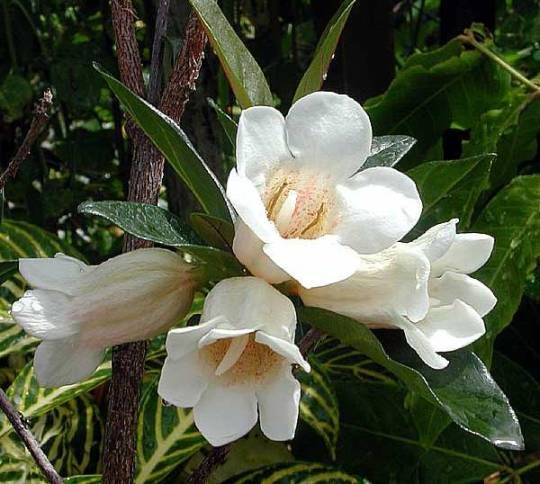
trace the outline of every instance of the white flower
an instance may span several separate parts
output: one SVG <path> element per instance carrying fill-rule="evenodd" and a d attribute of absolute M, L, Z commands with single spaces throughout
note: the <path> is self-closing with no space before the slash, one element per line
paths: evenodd
<path fill-rule="evenodd" d="M 89 266 L 79 260 L 60 254 L 53 258 L 20 259 L 19 270 L 33 290 L 26 291 L 22 298 L 13 304 L 11 312 L 14 319 L 29 334 L 43 340 L 37 349 L 34 358 L 34 366 L 38 382 L 43 386 L 52 387 L 73 383 L 89 377 L 103 360 L 106 348 L 118 344 L 146 339 L 166 330 L 187 312 L 192 304 L 194 289 L 198 282 L 197 273 L 178 254 L 164 249 L 138 249 L 113 258 L 97 266 Z"/>
<path fill-rule="evenodd" d="M 260 420 L 261 429 L 267 437 L 273 440 L 288 440 L 293 438 L 297 422 L 301 386 L 292 374 L 292 364 L 299 364 L 306 372 L 311 369 L 294 343 L 296 320 L 295 309 L 290 300 L 264 281 L 253 277 L 239 277 L 220 281 L 210 292 L 205 301 L 202 317 L 198 326 L 170 330 L 167 339 L 167 355 L 159 383 L 158 392 L 164 400 L 180 407 L 194 407 L 195 424 L 204 437 L 214 446 L 224 445 L 243 436 Z"/>
<path fill-rule="evenodd" d="M 482 318 L 496 305 L 496 298 L 488 287 L 467 275 L 481 267 L 488 260 L 493 247 L 493 238 L 487 235 L 470 233 L 456 234 L 457 219 L 434 227 L 410 244 L 397 243 L 389 249 L 373 255 L 357 256 L 354 275 L 347 280 L 324 287 L 307 290 L 299 287 L 299 294 L 306 305 L 320 307 L 349 316 L 371 327 L 397 327 L 405 332 L 406 340 L 426 364 L 433 368 L 440 369 L 447 366 L 448 361 L 437 353 L 452 351 L 466 346 L 481 337 L 486 332 Z"/>
<path fill-rule="evenodd" d="M 414 226 L 420 215 L 422 206 L 414 181 L 392 168 L 378 167 L 358 172 L 370 152 L 372 133 L 369 118 L 360 105 L 347 96 L 328 92 L 316 92 L 294 103 L 285 119 L 275 108 L 259 106 L 242 111 L 237 134 L 237 168 L 230 173 L 226 193 L 240 216 L 237 222 L 233 249 L 237 257 L 253 274 L 275 284 L 293 278 L 306 288 L 322 286 L 345 279 L 353 274 L 355 253 L 368 254 L 383 250 L 402 238 Z"/>

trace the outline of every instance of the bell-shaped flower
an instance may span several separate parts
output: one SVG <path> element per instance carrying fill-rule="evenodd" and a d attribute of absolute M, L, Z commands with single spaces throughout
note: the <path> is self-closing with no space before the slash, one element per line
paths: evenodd
<path fill-rule="evenodd" d="M 236 149 L 236 168 L 231 171 L 227 186 L 227 194 L 238 214 L 233 249 L 239 260 L 255 275 L 273 284 L 295 279 L 305 288 L 322 286 L 346 279 L 353 274 L 355 253 L 368 254 L 379 252 L 399 240 L 414 226 L 420 215 L 422 206 L 415 184 L 410 178 L 394 169 L 386 167 L 377 167 L 359 171 L 369 154 L 372 140 L 370 119 L 360 105 L 348 96 L 327 92 L 316 92 L 301 99 L 293 105 L 285 118 L 273 107 L 257 106 L 243 110 L 239 121 Z"/>
<path fill-rule="evenodd" d="M 491 290 L 479 281 L 467 275 L 477 270 L 489 259 L 493 246 L 493 238 L 487 235 L 470 233 L 456 234 L 457 219 L 434 227 L 411 243 L 398 243 L 378 254 L 357 256 L 354 275 L 344 281 L 323 287 L 310 289 L 298 288 L 299 294 L 306 305 L 324 308 L 353 318 L 373 328 L 399 328 L 403 330 L 408 343 L 426 364 L 435 369 L 447 367 L 448 361 L 437 353 L 453 351 L 466 346 L 481 337 L 486 332 L 482 318 L 496 305 L 496 299 Z"/>
<path fill-rule="evenodd" d="M 20 259 L 19 264 L 20 273 L 33 289 L 26 291 L 22 298 L 13 303 L 11 313 L 13 318 L 29 334 L 42 340 L 35 353 L 34 364 L 37 380 L 42 386 L 53 387 L 74 383 L 90 376 L 103 360 L 106 348 L 113 345 L 147 339 L 166 330 L 187 313 L 192 303 L 195 288 L 199 283 L 198 273 L 177 254 L 169 250 L 154 248 L 141 249 L 112 258 L 97 266 L 89 266 L 77 259 L 60 254 L 53 258 L 40 258 Z"/>
<path fill-rule="evenodd" d="M 293 376 L 292 365 L 297 364 L 307 372 L 311 369 L 294 343 L 296 316 L 294 307 L 290 300 L 264 281 L 253 277 L 238 277 L 221 281 L 211 290 L 206 298 L 200 322 L 197 326 L 174 329 L 169 332 L 166 343 L 167 355 L 157 391 L 165 401 L 180 407 L 193 407 L 195 424 L 204 437 L 214 446 L 224 445 L 246 435 L 260 419 L 261 430 L 269 439 L 282 441 L 293 438 L 297 424 L 300 395 L 300 384 Z"/>

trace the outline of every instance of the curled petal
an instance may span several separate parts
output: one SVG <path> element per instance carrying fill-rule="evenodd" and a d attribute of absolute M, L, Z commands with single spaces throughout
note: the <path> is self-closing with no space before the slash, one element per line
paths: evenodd
<path fill-rule="evenodd" d="M 265 345 L 272 349 L 276 353 L 282 356 L 290 363 L 299 365 L 304 371 L 308 372 L 312 371 L 310 365 L 304 358 L 300 352 L 299 348 L 295 344 L 273 336 L 267 334 L 261 331 L 257 331 L 255 338 L 255 341 Z"/>
<path fill-rule="evenodd" d="M 421 250 L 431 263 L 435 262 L 446 254 L 455 240 L 456 234 L 456 226 L 459 219 L 453 219 L 447 222 L 436 225 L 428 230 L 421 236 L 409 244 Z"/>

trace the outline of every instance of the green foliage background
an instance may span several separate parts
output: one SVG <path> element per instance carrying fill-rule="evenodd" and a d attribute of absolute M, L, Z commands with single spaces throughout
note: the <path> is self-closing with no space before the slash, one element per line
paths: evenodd
<path fill-rule="evenodd" d="M 53 86 L 56 101 L 49 127 L 15 179 L 7 183 L 0 236 L 0 384 L 25 417 L 54 465 L 71 482 L 98 483 L 110 364 L 107 360 L 87 382 L 48 391 L 37 386 L 31 362 L 36 340 L 25 335 L 9 318 L 9 305 L 26 289 L 12 261 L 20 257 L 45 257 L 60 251 L 97 263 L 120 252 L 123 229 L 190 254 L 204 266 L 207 280 L 217 280 L 242 270 L 229 252 L 232 234 L 225 201 L 201 164 L 203 159 L 223 184 L 234 161 L 234 134 L 240 109 L 255 104 L 274 104 L 285 113 L 293 100 L 320 87 L 348 93 L 365 105 L 377 136 L 409 135 L 418 141 L 408 153 L 404 141 L 378 153 L 371 163 L 395 162 L 417 182 L 424 204 L 423 216 L 410 238 L 434 224 L 459 216 L 459 231 L 480 231 L 496 237 L 495 254 L 476 276 L 493 289 L 500 302 L 486 319 L 487 335 L 469 349 L 452 354 L 453 375 L 427 371 L 412 355 L 403 353 L 401 334 L 379 331 L 380 345 L 369 330 L 329 313 L 302 308 L 300 336 L 313 325 L 333 334 L 310 357 L 314 373 L 302 376 L 301 420 L 296 439 L 289 445 L 267 441 L 256 431 L 234 444 L 228 462 L 213 473 L 212 482 L 348 482 L 401 483 L 538 482 L 540 478 L 540 347 L 536 336 L 540 293 L 540 182 L 539 167 L 540 100 L 499 65 L 454 37 L 474 19 L 490 24 L 493 36 L 483 44 L 531 80 L 540 72 L 540 6 L 536 0 L 476 1 L 487 9 L 475 11 L 474 2 L 341 0 L 225 0 L 219 4 L 224 16 L 212 1 L 191 0 L 209 30 L 214 54 L 209 47 L 201 75 L 180 129 L 159 130 L 161 119 L 115 81 L 116 71 L 108 2 L 3 0 L 0 5 L 0 161 L 5 167 L 28 129 L 33 103 L 46 86 Z M 137 448 L 137 483 L 180 483 L 210 449 L 194 427 L 191 411 L 162 405 L 155 389 L 164 354 L 163 336 L 151 342 L 140 409 Z M 129 167 L 129 146 L 120 102 L 164 151 L 169 162 L 160 204 L 169 210 L 104 202 L 125 200 Z M 0 482 L 45 482 L 4 418 L 0 414 Z M 162 64 L 165 78 L 181 45 L 188 4 L 173 2 Z M 153 1 L 136 1 L 137 33 L 144 61 L 148 67 L 156 12 Z M 506 393 L 521 425 L 526 450 L 518 451 L 503 442 L 521 440 Z M 200 312 L 200 297 L 186 320 Z"/>

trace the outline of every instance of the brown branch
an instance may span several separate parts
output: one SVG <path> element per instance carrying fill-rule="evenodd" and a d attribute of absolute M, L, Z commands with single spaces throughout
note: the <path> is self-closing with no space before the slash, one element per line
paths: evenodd
<path fill-rule="evenodd" d="M 34 108 L 34 115 L 27 133 L 21 145 L 5 170 L 0 177 L 0 191 L 4 188 L 9 178 L 15 177 L 20 167 L 31 151 L 32 147 L 45 128 L 49 118 L 49 112 L 52 105 L 53 97 L 52 93 L 50 89 L 46 89 Z"/>
<path fill-rule="evenodd" d="M 198 466 L 189 476 L 186 480 L 186 484 L 203 484 L 207 482 L 210 475 L 218 466 L 224 463 L 231 449 L 231 444 L 212 448 L 209 453 Z M 322 331 L 312 327 L 301 339 L 298 344 L 301 353 L 305 356 L 314 349 L 317 344 L 326 334 Z"/>
<path fill-rule="evenodd" d="M 28 428 L 22 416 L 13 406 L 2 389 L 0 389 L 0 407 L 11 423 L 14 430 L 20 438 L 25 446 L 28 450 L 36 463 L 50 483 L 55 484 L 63 483 L 63 480 L 57 472 L 43 451 L 33 435 Z"/>
<path fill-rule="evenodd" d="M 146 342 L 135 342 L 114 347 L 112 358 L 112 376 L 110 387 L 109 401 L 103 460 L 103 484 L 124 484 L 132 482 L 135 467 L 136 430 L 139 397 L 144 368 Z M 128 194 L 128 201 L 157 204 L 164 168 L 164 159 L 148 138 L 132 123 L 128 123 L 128 133 L 133 143 L 133 152 Z M 143 80 L 141 62 L 133 24 L 134 12 L 131 0 L 111 0 L 111 11 L 117 51 L 118 65 L 122 82 L 133 91 L 142 96 L 145 90 Z M 190 91 L 198 75 L 202 60 L 205 42 L 201 42 L 198 29 L 186 28 L 184 44 L 173 71 L 175 85 L 167 87 L 167 95 L 163 97 L 168 115 L 179 121 Z M 148 247 L 152 244 L 126 234 L 124 241 L 124 252 L 143 247 Z M 159 68 L 159 63 L 153 62 L 153 69 Z M 163 29 L 157 28 L 157 34 L 162 35 Z M 153 83 L 156 88 L 159 94 L 159 83 Z M 153 80 L 156 74 L 150 73 Z M 166 7 L 160 6 L 162 12 Z"/>
<path fill-rule="evenodd" d="M 163 42 L 167 29 L 167 22 L 170 0 L 160 0 L 158 7 L 155 24 L 154 35 L 152 47 L 149 85 L 148 94 L 148 100 L 151 104 L 156 105 L 158 104 L 161 91 L 161 57 Z"/>

